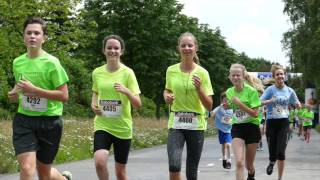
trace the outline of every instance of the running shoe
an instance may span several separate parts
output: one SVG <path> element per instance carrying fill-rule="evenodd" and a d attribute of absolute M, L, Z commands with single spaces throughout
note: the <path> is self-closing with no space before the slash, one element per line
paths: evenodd
<path fill-rule="evenodd" d="M 231 169 L 231 162 L 227 161 L 229 162 L 226 162 L 226 166 L 225 169 Z"/>
<path fill-rule="evenodd" d="M 72 173 L 68 171 L 64 171 L 61 173 L 62 175 L 63 176 L 67 179 L 65 180 L 72 180 Z"/>
<path fill-rule="evenodd" d="M 270 163 L 269 164 L 266 170 L 267 175 L 271 175 L 273 171 L 274 164 Z"/>
<path fill-rule="evenodd" d="M 251 174 L 248 173 L 248 175 L 247 180 L 255 180 L 254 175 L 255 177 L 255 173 Z"/>
<path fill-rule="evenodd" d="M 226 168 L 227 160 L 223 160 L 222 163 L 223 168 Z"/>

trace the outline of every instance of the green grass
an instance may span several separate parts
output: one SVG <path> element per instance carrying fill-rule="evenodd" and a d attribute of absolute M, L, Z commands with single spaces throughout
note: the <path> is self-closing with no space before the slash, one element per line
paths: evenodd
<path fill-rule="evenodd" d="M 60 146 L 59 151 L 56 157 L 55 162 L 57 164 L 74 161 L 92 158 L 93 154 L 92 150 L 93 148 L 93 119 L 83 119 L 73 120 L 77 118 L 70 119 L 64 119 L 64 130 L 63 135 Z M 164 119 L 158 120 L 147 118 L 135 118 L 133 128 L 133 136 L 131 150 L 151 147 L 155 145 L 165 144 L 167 141 L 167 120 Z M 0 174 L 9 173 L 13 173 L 18 171 L 18 166 L 12 145 L 12 140 L 11 138 L 12 134 L 11 121 L 0 121 Z M 208 129 L 206 132 L 206 136 L 214 135 L 216 132 L 212 127 L 212 125 L 208 125 Z"/>

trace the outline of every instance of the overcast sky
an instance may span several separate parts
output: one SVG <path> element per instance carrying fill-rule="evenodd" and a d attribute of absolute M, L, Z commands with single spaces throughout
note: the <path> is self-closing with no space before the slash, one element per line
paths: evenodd
<path fill-rule="evenodd" d="M 180 3 L 185 5 L 182 12 L 187 15 L 198 18 L 200 23 L 204 23 L 209 24 L 212 29 L 219 27 L 223 36 L 225 37 L 228 44 L 238 52 L 245 52 L 249 57 L 254 58 L 262 57 L 263 58 L 274 62 L 278 62 L 283 65 L 288 66 L 289 58 L 285 56 L 285 53 L 282 48 L 281 41 L 284 33 L 290 29 L 291 25 L 289 22 L 288 17 L 283 14 L 284 3 L 280 0 L 178 0 Z"/>

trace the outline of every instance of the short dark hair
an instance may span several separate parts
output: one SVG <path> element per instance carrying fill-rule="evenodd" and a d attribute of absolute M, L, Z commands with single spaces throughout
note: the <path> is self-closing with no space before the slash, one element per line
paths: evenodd
<path fill-rule="evenodd" d="M 106 42 L 110 39 L 114 39 L 119 41 L 121 46 L 121 51 L 124 52 L 125 48 L 125 44 L 123 39 L 118 35 L 109 35 L 105 37 L 102 43 L 102 52 L 104 52 L 106 44 Z"/>
<path fill-rule="evenodd" d="M 26 19 L 23 25 L 23 32 L 25 31 L 26 27 L 30 24 L 40 24 L 42 26 L 42 30 L 44 34 L 45 35 L 49 34 L 48 33 L 46 24 L 42 18 L 38 17 L 30 17 Z"/>

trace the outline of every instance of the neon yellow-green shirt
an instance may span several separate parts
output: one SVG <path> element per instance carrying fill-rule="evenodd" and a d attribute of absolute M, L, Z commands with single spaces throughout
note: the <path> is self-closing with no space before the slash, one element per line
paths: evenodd
<path fill-rule="evenodd" d="M 106 65 L 97 68 L 93 71 L 92 76 L 93 83 L 92 90 L 98 94 L 98 102 L 99 106 L 103 111 L 103 115 L 100 116 L 96 115 L 94 119 L 94 131 L 101 130 L 105 131 L 121 139 L 132 139 L 132 123 L 131 108 L 131 104 L 127 96 L 122 93 L 116 91 L 114 87 L 114 83 L 119 83 L 123 85 L 129 89 L 134 95 L 140 94 L 140 91 L 136 77 L 132 69 L 120 63 L 120 68 L 115 72 L 110 73 L 106 69 Z"/>
<path fill-rule="evenodd" d="M 232 98 L 236 96 L 240 99 L 240 101 L 250 108 L 259 108 L 260 105 L 261 107 L 261 102 L 259 98 L 259 95 L 256 89 L 247 84 L 244 84 L 244 87 L 241 92 L 237 92 L 234 87 L 227 89 L 226 93 L 228 101 L 229 106 L 233 109 L 234 112 L 232 122 L 233 124 L 248 123 L 252 123 L 259 126 L 260 122 L 259 117 L 256 118 L 252 117 L 247 113 L 243 111 L 236 105 L 232 103 Z"/>
<path fill-rule="evenodd" d="M 206 118 L 206 114 L 207 110 L 202 104 L 200 100 L 199 96 L 192 82 L 193 75 L 198 76 L 201 80 L 201 86 L 207 96 L 213 95 L 212 87 L 208 71 L 201 66 L 197 65 L 193 71 L 189 73 L 185 73 L 181 71 L 180 67 L 180 63 L 168 67 L 166 74 L 166 83 L 165 88 L 173 92 L 175 98 L 171 107 L 171 111 L 169 117 L 168 128 L 180 129 L 199 130 L 205 130 L 207 126 Z"/>
<path fill-rule="evenodd" d="M 61 86 L 65 84 L 69 81 L 68 77 L 64 69 L 57 58 L 45 52 L 42 55 L 33 59 L 28 58 L 26 53 L 14 59 L 13 64 L 13 71 L 16 82 L 23 79 L 29 80 L 32 84 L 43 89 L 50 90 L 54 90 Z M 33 94 L 22 93 L 21 92 L 19 96 L 19 103 L 18 112 L 30 116 L 58 116 L 62 115 L 63 108 L 63 104 L 61 101 L 51 100 L 44 98 L 35 97 Z"/>
<path fill-rule="evenodd" d="M 308 111 L 307 109 L 303 112 L 302 116 L 303 120 L 303 126 L 312 126 L 313 122 L 312 121 L 314 118 L 314 113 L 312 111 Z"/>

